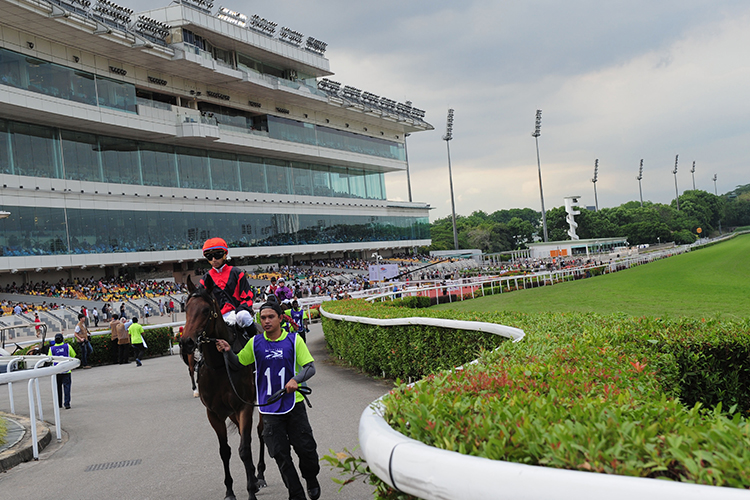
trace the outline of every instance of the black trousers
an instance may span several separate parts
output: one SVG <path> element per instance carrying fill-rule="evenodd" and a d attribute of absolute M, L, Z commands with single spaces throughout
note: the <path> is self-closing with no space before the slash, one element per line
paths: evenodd
<path fill-rule="evenodd" d="M 144 348 L 142 343 L 134 343 L 132 345 L 134 352 L 134 356 L 136 360 L 136 361 L 140 361 L 143 356 L 145 353 L 145 348 Z"/>
<path fill-rule="evenodd" d="M 64 407 L 69 407 L 71 398 L 71 375 L 70 371 L 65 373 L 61 373 L 56 375 L 57 390 L 58 396 L 58 404 L 60 408 Z"/>
<path fill-rule="evenodd" d="M 119 359 L 119 349 L 118 340 L 110 340 L 110 349 L 111 363 L 114 364 L 118 363 Z"/>
<path fill-rule="evenodd" d="M 130 344 L 118 344 L 118 352 L 119 364 L 126 364 L 129 358 Z"/>
<path fill-rule="evenodd" d="M 315 480 L 320 470 L 319 459 L 311 427 L 308 419 L 304 402 L 298 402 L 289 413 L 281 415 L 263 414 L 263 435 L 269 454 L 276 462 L 289 493 L 289 500 L 305 500 L 306 496 L 293 462 L 291 455 L 292 446 L 299 459 L 299 467 L 302 477 L 307 481 Z"/>

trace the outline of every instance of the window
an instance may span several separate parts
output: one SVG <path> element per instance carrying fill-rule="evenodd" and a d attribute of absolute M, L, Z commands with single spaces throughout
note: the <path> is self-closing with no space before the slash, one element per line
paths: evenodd
<path fill-rule="evenodd" d="M 212 182 L 212 189 L 232 191 L 239 191 L 240 187 L 238 172 L 238 165 L 236 155 L 230 153 L 216 152 L 211 152 L 209 157 Z"/>
<path fill-rule="evenodd" d="M 72 131 L 62 130 L 61 133 L 62 141 L 62 145 L 66 179 L 87 181 L 102 182 L 102 173 L 100 164 L 98 143 L 95 135 Z"/>
<path fill-rule="evenodd" d="M 266 159 L 265 161 L 267 180 L 268 193 L 287 194 L 291 194 L 289 183 L 289 170 L 288 163 L 282 160 Z"/>
<path fill-rule="evenodd" d="M 265 165 L 262 158 L 243 155 L 239 155 L 238 158 L 242 191 L 248 192 L 263 193 L 267 193 Z"/>
<path fill-rule="evenodd" d="M 206 151 L 189 148 L 179 147 L 176 149 L 179 175 L 179 187 L 185 188 L 202 189 L 211 189 Z"/>
<path fill-rule="evenodd" d="M 97 76 L 96 81 L 99 105 L 105 107 L 136 113 L 136 102 L 135 89 L 134 85 Z"/>
<path fill-rule="evenodd" d="M 8 174 L 13 174 L 10 153 L 10 138 L 8 130 L 8 122 L 0 119 L 0 172 Z"/>
<path fill-rule="evenodd" d="M 175 162 L 175 150 L 173 146 L 153 143 L 147 143 L 141 142 L 139 145 L 143 184 L 149 186 L 154 186 L 177 187 L 177 172 Z"/>
<path fill-rule="evenodd" d="M 310 165 L 306 163 L 296 162 L 291 162 L 291 169 L 293 185 L 293 193 L 297 195 L 313 195 L 312 184 L 312 173 L 310 169 Z"/>
<path fill-rule="evenodd" d="M 11 147 L 13 152 L 14 170 L 15 175 L 21 175 L 52 178 L 61 178 L 55 136 L 55 129 L 16 122 L 11 122 Z"/>
<path fill-rule="evenodd" d="M 141 185 L 141 177 L 137 142 L 127 139 L 99 136 L 99 145 L 105 182 Z"/>

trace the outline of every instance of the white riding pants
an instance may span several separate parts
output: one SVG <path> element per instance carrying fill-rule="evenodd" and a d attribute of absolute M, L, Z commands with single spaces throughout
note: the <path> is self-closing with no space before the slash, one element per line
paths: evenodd
<path fill-rule="evenodd" d="M 239 327 L 245 328 L 251 326 L 254 322 L 254 318 L 249 312 L 244 310 L 240 311 L 231 310 L 224 314 L 223 317 L 224 320 L 227 325 L 233 325 L 236 323 Z"/>

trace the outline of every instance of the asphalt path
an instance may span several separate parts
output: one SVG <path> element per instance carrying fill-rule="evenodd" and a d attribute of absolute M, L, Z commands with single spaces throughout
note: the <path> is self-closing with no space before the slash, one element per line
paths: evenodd
<path fill-rule="evenodd" d="M 75 370 L 72 377 L 71 410 L 60 410 L 64 435 L 62 443 L 53 442 L 41 453 L 39 461 L 24 463 L 0 475 L 0 499 L 66 499 L 89 500 L 112 499 L 179 499 L 220 500 L 224 498 L 223 470 L 218 451 L 218 441 L 207 420 L 205 410 L 199 399 L 193 397 L 187 369 L 178 355 L 144 360 L 144 367 L 137 368 L 135 364 L 97 367 L 89 370 Z M 359 417 L 368 404 L 389 390 L 387 384 L 334 365 L 328 359 L 321 327 L 313 324 L 308 339 L 311 352 L 316 360 L 316 375 L 308 384 L 314 388 L 308 413 L 321 457 L 333 450 L 353 449 L 357 446 Z M 321 499 L 373 499 L 373 488 L 361 480 L 348 485 L 342 490 L 331 479 L 339 474 L 321 461 Z M 274 461 L 266 455 L 268 487 L 258 493 L 258 500 L 286 500 L 288 496 Z M 229 437 L 232 448 L 231 471 L 238 500 L 246 499 L 244 469 L 238 455 L 239 437 L 236 432 Z M 49 379 L 40 381 L 45 421 L 53 420 L 50 383 Z M 28 416 L 26 384 L 17 384 L 15 392 L 16 413 Z M 0 387 L 0 410 L 10 412 L 7 390 Z M 85 471 L 92 466 L 114 463 L 121 466 Z M 258 442 L 253 439 L 253 459 L 258 461 Z"/>

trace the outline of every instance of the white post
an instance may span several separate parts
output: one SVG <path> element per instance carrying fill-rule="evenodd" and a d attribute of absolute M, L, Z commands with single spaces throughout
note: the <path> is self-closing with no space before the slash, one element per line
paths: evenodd
<path fill-rule="evenodd" d="M 8 386 L 9 390 L 10 406 L 10 410 L 11 414 L 15 414 L 14 400 L 13 389 L 13 383 L 9 381 Z M 15 358 L 17 359 L 12 359 L 9 363 L 7 367 L 7 372 L 9 373 L 13 371 L 16 367 L 21 358 Z"/>
<path fill-rule="evenodd" d="M 33 456 L 34 460 L 38 460 L 38 446 L 37 439 L 36 418 L 34 398 L 34 379 L 30 379 L 28 383 L 28 393 L 30 416 L 30 421 L 32 438 Z"/>
<path fill-rule="evenodd" d="M 53 409 L 55 421 L 56 435 L 57 441 L 61 442 L 60 410 L 59 406 L 60 402 L 58 396 L 56 379 L 58 375 L 53 375 L 50 377 L 51 381 L 51 386 L 53 397 Z"/>

